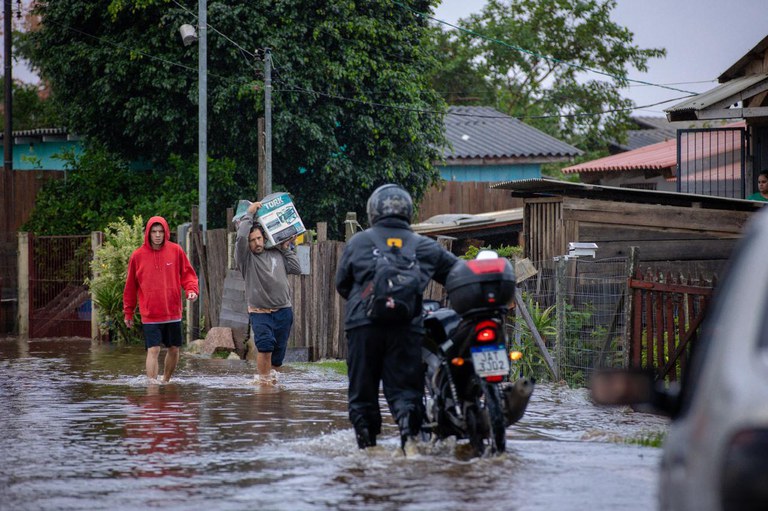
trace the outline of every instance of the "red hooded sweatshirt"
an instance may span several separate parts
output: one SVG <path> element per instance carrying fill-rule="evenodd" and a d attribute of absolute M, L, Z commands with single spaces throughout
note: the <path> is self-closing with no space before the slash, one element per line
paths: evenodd
<path fill-rule="evenodd" d="M 170 241 L 170 233 L 167 222 L 163 217 L 155 216 L 148 221 L 146 226 L 144 244 L 132 253 L 129 263 L 123 297 L 125 321 L 133 319 L 137 298 L 142 322 L 146 324 L 180 321 L 182 317 L 182 286 L 186 293 L 193 292 L 198 294 L 198 281 L 197 276 L 182 248 L 177 244 Z M 154 250 L 151 245 L 150 234 L 151 226 L 159 223 L 165 231 L 165 240 L 159 250 Z"/>

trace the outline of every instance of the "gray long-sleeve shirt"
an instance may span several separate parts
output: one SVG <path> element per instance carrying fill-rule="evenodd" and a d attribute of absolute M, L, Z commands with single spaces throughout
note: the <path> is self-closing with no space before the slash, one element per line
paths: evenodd
<path fill-rule="evenodd" d="M 251 251 L 248 244 L 248 237 L 254 221 L 247 215 L 241 222 L 238 229 L 235 247 L 235 261 L 245 281 L 245 294 L 249 308 L 270 309 L 277 309 L 291 307 L 291 297 L 287 274 L 300 274 L 300 265 L 299 260 L 295 252 L 291 250 L 283 250 L 276 247 L 264 250 L 261 254 L 256 254 Z"/>

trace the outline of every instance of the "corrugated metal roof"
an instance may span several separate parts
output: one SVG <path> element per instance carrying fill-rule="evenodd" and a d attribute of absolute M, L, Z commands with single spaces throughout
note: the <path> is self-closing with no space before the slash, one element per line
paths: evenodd
<path fill-rule="evenodd" d="M 454 235 L 463 232 L 473 232 L 514 224 L 522 224 L 523 218 L 523 208 L 513 208 L 513 209 L 477 214 L 444 214 L 431 217 L 423 222 L 411 226 L 415 232 L 427 235 Z"/>
<path fill-rule="evenodd" d="M 684 206 L 689 207 L 693 206 L 717 209 L 731 209 L 751 211 L 762 205 L 753 201 L 696 194 L 624 188 L 563 181 L 549 178 L 501 182 L 490 186 L 490 188 L 509 190 L 512 197 L 546 197 L 561 196 L 653 204 Z"/>
<path fill-rule="evenodd" d="M 444 149 L 444 157 L 448 160 L 469 158 L 473 159 L 484 158 L 529 158 L 544 157 L 549 159 L 553 157 L 565 159 L 583 153 L 579 149 L 546 134 L 516 119 L 489 107 L 449 107 L 445 120 L 446 136 L 452 147 Z"/>
<path fill-rule="evenodd" d="M 68 131 L 66 128 L 37 128 L 39 129 L 22 130 L 12 131 L 12 137 L 25 137 L 44 136 L 63 135 L 67 135 Z M 0 130 L 0 139 L 4 138 L 4 133 Z"/>
<path fill-rule="evenodd" d="M 768 79 L 768 74 L 757 74 L 733 79 L 701 94 L 692 97 L 664 110 L 670 114 L 684 112 L 688 111 L 692 112 L 704 109 L 727 99 L 732 98 L 734 103 L 742 99 L 738 95 L 743 91 Z"/>
<path fill-rule="evenodd" d="M 631 130 L 627 132 L 627 141 L 625 144 L 613 143 L 612 146 L 624 151 L 629 151 L 675 138 L 675 128 L 654 128 L 652 129 Z"/>
<path fill-rule="evenodd" d="M 623 151 L 628 151 L 675 138 L 678 129 L 719 127 L 727 124 L 728 120 L 691 120 L 670 122 L 666 117 L 650 116 L 632 116 L 631 119 L 641 129 L 634 129 L 627 132 L 627 143 L 620 143 L 616 141 L 611 141 L 611 147 Z"/>

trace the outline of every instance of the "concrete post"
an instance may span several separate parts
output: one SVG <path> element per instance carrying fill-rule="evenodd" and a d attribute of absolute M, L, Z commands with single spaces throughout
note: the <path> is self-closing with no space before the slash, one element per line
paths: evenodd
<path fill-rule="evenodd" d="M 29 280 L 29 232 L 18 232 L 18 314 L 19 336 L 23 338 L 28 338 L 30 331 L 29 317 L 30 305 Z"/>
<path fill-rule="evenodd" d="M 93 295 L 91 292 L 91 336 L 92 340 L 101 340 L 100 321 L 98 308 L 94 299 L 93 300 Z M 91 248 L 93 257 L 95 260 L 96 253 L 102 245 L 103 239 L 103 233 L 101 232 L 95 231 L 91 233 Z M 99 276 L 98 268 L 93 268 L 91 278 L 95 280 Z"/>

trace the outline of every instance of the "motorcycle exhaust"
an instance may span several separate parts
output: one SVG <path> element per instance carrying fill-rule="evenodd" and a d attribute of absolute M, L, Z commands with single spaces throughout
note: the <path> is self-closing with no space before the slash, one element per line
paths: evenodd
<path fill-rule="evenodd" d="M 509 426 L 520 420 L 523 416 L 534 388 L 534 380 L 525 377 L 521 377 L 514 383 L 510 382 L 504 383 L 501 388 L 503 399 L 505 422 L 505 426 Z"/>

